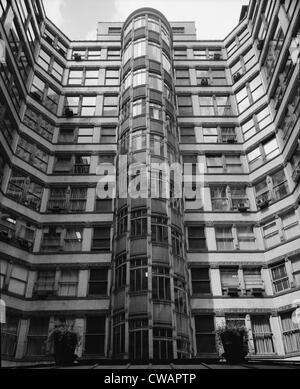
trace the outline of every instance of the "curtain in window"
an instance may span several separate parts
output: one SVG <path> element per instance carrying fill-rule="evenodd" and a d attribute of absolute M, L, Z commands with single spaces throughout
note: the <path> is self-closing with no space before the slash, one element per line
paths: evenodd
<path fill-rule="evenodd" d="M 291 313 L 286 313 L 281 316 L 282 325 L 283 337 L 286 352 L 291 353 L 300 351 L 300 325 L 295 324 L 292 320 Z"/>
<path fill-rule="evenodd" d="M 255 353 L 259 355 L 272 354 L 275 352 L 273 341 L 273 336 L 270 325 L 269 318 L 268 316 L 256 316 L 252 318 L 252 327 L 255 350 Z"/>

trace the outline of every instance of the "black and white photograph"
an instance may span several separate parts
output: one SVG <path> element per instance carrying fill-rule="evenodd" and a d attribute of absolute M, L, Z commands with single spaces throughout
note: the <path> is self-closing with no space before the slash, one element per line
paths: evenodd
<path fill-rule="evenodd" d="M 40 380 L 63 373 L 75 377 L 79 369 L 86 385 L 93 376 L 100 386 L 117 384 L 132 387 L 144 385 L 175 384 L 200 385 L 204 377 L 231 377 L 239 372 L 251 375 L 272 371 L 275 376 L 300 372 L 300 0 L 0 0 L 0 270 L 1 374 L 37 376 Z"/>

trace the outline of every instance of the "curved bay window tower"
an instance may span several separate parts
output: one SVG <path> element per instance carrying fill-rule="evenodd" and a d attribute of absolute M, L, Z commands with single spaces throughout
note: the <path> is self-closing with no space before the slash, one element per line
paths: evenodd
<path fill-rule="evenodd" d="M 172 30 L 166 18 L 158 11 L 148 8 L 143 8 L 131 14 L 125 23 L 122 32 L 122 55 L 118 158 L 119 162 L 114 238 L 112 295 L 111 306 L 111 357 L 138 360 L 164 360 L 176 358 L 188 358 L 192 355 L 188 273 L 184 242 L 183 205 L 181 200 L 171 198 L 174 191 L 174 178 L 166 181 L 166 177 L 155 164 L 180 162 L 178 129 L 177 124 L 172 52 Z M 133 188 L 140 193 L 136 196 L 121 193 L 120 185 L 125 177 L 130 177 L 128 189 Z"/>

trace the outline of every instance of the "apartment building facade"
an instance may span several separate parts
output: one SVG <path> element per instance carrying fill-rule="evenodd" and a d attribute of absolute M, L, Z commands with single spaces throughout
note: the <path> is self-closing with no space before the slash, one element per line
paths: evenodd
<path fill-rule="evenodd" d="M 295 310 L 300 304 L 300 101 L 299 69 L 300 63 L 300 4 L 297 0 L 251 2 L 243 11 L 239 24 L 223 41 L 198 41 L 194 22 L 170 22 L 157 10 L 145 8 L 133 12 L 124 23 L 99 23 L 96 41 L 71 41 L 46 16 L 41 0 L 0 0 L 0 38 L 2 57 L 0 61 L 0 204 L 1 299 L 6 304 L 6 322 L 1 328 L 2 362 L 7 364 L 49 361 L 44 348 L 47 336 L 63 317 L 81 334 L 80 352 L 83 359 L 167 360 L 189 358 L 219 358 L 216 329 L 228 321 L 242 323 L 249 331 L 249 358 L 300 358 L 300 325 L 295 319 Z M 106 190 L 109 184 L 101 185 L 111 166 L 117 167 L 117 183 L 128 179 L 141 181 L 148 176 L 157 196 L 125 197 L 117 190 L 117 199 L 101 196 L 99 188 Z M 192 175 L 184 182 L 198 192 L 180 199 L 174 197 L 176 179 L 170 177 L 170 196 L 163 193 L 164 176 L 151 166 L 168 162 L 192 165 Z M 196 182 L 196 174 L 202 178 L 200 188 Z M 119 163 L 125 155 L 127 160 L 125 166 Z"/>

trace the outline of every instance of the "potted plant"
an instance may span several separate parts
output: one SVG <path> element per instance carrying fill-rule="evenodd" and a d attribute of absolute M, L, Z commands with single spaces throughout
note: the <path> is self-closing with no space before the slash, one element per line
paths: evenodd
<path fill-rule="evenodd" d="M 248 353 L 248 332 L 245 326 L 240 325 L 234 322 L 221 327 L 217 331 L 218 340 L 220 344 L 220 348 L 224 350 L 224 353 L 221 353 L 223 358 L 225 358 L 227 363 L 238 363 L 245 362 L 245 358 Z"/>

